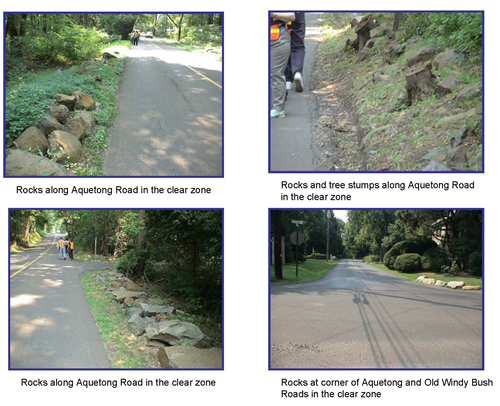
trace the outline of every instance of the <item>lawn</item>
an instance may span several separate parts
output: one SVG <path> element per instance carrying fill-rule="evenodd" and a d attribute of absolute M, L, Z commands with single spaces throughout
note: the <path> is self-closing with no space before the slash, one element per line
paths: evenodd
<path fill-rule="evenodd" d="M 418 277 L 423 275 L 433 279 L 440 280 L 445 282 L 456 281 L 464 281 L 467 286 L 482 286 L 482 278 L 475 277 L 467 275 L 445 276 L 440 273 L 429 272 L 409 273 L 404 273 L 393 270 L 391 270 L 382 264 L 370 264 L 370 265 L 387 272 L 412 281 L 415 281 Z"/>
<path fill-rule="evenodd" d="M 275 280 L 274 266 L 271 266 L 271 284 L 275 285 L 290 284 L 296 284 L 315 281 L 324 277 L 327 271 L 335 267 L 339 260 L 328 262 L 325 260 L 316 260 L 310 259 L 305 262 L 298 265 L 298 277 L 296 277 L 296 268 L 295 264 L 290 264 L 283 266 L 283 280 Z"/>

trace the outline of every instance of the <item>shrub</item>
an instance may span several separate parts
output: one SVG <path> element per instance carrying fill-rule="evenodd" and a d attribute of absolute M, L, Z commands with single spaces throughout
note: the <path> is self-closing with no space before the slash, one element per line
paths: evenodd
<path fill-rule="evenodd" d="M 326 260 L 326 254 L 322 254 L 317 252 L 315 252 L 306 257 L 309 259 L 324 260 Z"/>
<path fill-rule="evenodd" d="M 368 255 L 363 258 L 363 262 L 371 262 L 378 263 L 380 259 L 379 256 L 375 255 Z"/>
<path fill-rule="evenodd" d="M 131 249 L 133 250 L 128 251 L 121 257 L 117 260 L 116 265 L 116 269 L 121 271 L 126 274 L 132 274 L 137 267 L 139 258 L 139 253 L 135 249 Z"/>
<path fill-rule="evenodd" d="M 407 254 L 403 254 L 397 257 L 394 263 L 394 269 L 400 272 L 411 273 L 420 271 L 422 267 L 421 264 L 421 255 L 414 253 Z"/>
<path fill-rule="evenodd" d="M 397 243 L 385 254 L 383 259 L 384 265 L 390 269 L 396 269 L 394 264 L 397 257 L 402 254 L 411 253 L 415 253 L 421 255 L 429 249 L 437 247 L 437 245 L 434 241 L 430 240 L 410 240 L 406 241 L 402 241 Z"/>
<path fill-rule="evenodd" d="M 482 276 L 482 253 L 480 252 L 472 252 L 469 258 L 468 269 L 469 273 L 474 276 Z"/>
<path fill-rule="evenodd" d="M 435 247 L 428 250 L 423 254 L 421 258 L 422 268 L 427 272 L 433 271 L 437 272 L 441 271 L 442 267 L 448 265 L 449 261 L 448 256 L 444 250 L 438 247 Z"/>

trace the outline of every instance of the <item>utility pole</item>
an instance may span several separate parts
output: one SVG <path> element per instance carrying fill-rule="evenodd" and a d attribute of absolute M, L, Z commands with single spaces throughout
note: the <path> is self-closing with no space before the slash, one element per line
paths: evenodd
<path fill-rule="evenodd" d="M 331 211 L 329 210 L 327 210 L 327 240 L 326 255 L 326 259 L 328 263 L 330 258 L 329 247 L 329 235 L 330 225 Z"/>

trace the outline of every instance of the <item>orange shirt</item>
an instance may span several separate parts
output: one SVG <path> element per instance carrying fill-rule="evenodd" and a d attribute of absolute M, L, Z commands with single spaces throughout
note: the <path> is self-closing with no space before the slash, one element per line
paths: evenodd
<path fill-rule="evenodd" d="M 59 240 L 59 247 L 63 247 L 64 245 L 64 241 L 63 240 Z"/>

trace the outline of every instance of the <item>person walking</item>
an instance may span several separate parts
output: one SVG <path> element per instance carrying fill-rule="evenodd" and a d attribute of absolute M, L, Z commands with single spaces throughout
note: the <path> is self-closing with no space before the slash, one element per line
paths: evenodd
<path fill-rule="evenodd" d="M 136 30 L 133 35 L 133 40 L 134 38 L 133 44 L 137 46 L 139 41 L 139 38 L 140 34 L 138 30 Z"/>
<path fill-rule="evenodd" d="M 70 260 L 73 260 L 74 241 L 71 238 L 69 241 L 69 251 L 68 255 L 69 253 Z"/>
<path fill-rule="evenodd" d="M 290 32 L 287 23 L 295 20 L 295 13 L 278 13 L 272 12 L 270 15 L 271 23 L 270 21 L 271 61 L 271 110 L 270 114 L 271 118 L 280 118 L 285 117 L 284 107 L 286 96 L 286 83 L 285 72 L 291 49 L 291 43 Z"/>
<path fill-rule="evenodd" d="M 295 19 L 291 25 L 291 51 L 285 72 L 286 80 L 286 89 L 291 91 L 292 85 L 292 81 L 295 85 L 295 90 L 298 92 L 302 92 L 304 88 L 302 73 L 303 69 L 305 54 L 305 41 L 306 27 L 305 14 L 302 12 L 295 12 Z"/>
<path fill-rule="evenodd" d="M 66 260 L 65 245 L 65 241 L 64 243 L 63 237 L 60 237 L 60 239 L 58 243 L 59 253 L 59 259 L 63 259 Z"/>

